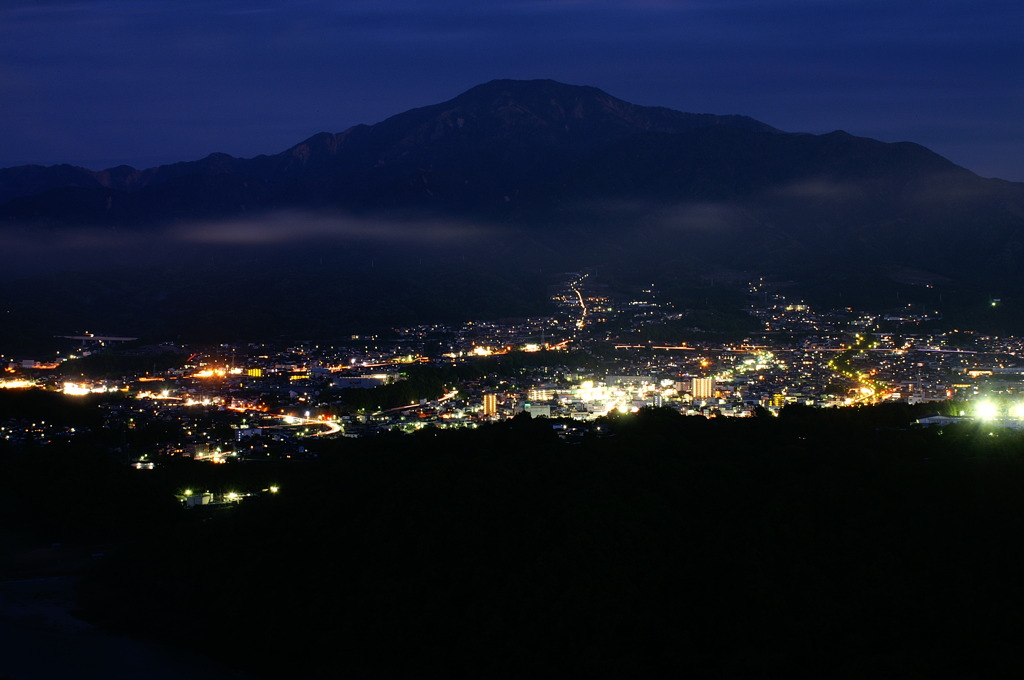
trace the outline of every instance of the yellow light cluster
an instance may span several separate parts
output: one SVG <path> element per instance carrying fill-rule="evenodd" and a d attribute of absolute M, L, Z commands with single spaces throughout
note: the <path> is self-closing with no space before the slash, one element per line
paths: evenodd
<path fill-rule="evenodd" d="M 33 387 L 37 384 L 32 380 L 15 379 L 9 380 L 0 380 L 0 389 L 20 389 Z"/>
<path fill-rule="evenodd" d="M 95 393 L 104 393 L 108 391 L 105 386 L 101 386 L 93 387 L 87 384 L 71 382 L 64 382 L 62 390 L 65 395 L 74 396 L 83 396 Z"/>

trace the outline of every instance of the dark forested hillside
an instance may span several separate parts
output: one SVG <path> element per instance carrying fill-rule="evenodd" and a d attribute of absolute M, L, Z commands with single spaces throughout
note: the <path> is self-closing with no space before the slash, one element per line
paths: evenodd
<path fill-rule="evenodd" d="M 323 442 L 316 463 L 290 467 L 211 470 L 206 485 L 224 485 L 231 475 L 274 477 L 282 492 L 224 512 L 162 523 L 122 548 L 83 590 L 84 611 L 109 625 L 204 649 L 264 677 L 407 676 L 437 669 L 454 676 L 518 677 L 559 673 L 737 675 L 824 673 L 832 677 L 980 675 L 1017 663 L 1017 640 L 1024 631 L 1016 570 L 1023 555 L 1012 537 L 1024 514 L 1017 490 L 1024 481 L 1024 440 L 1018 432 L 971 425 L 928 430 L 907 427 L 914 410 L 899 406 L 840 410 L 788 409 L 778 418 L 704 420 L 657 409 L 609 420 L 580 444 L 561 441 L 545 420 L 518 419 L 480 430 Z M 200 479 L 183 468 L 161 474 L 167 486 Z"/>

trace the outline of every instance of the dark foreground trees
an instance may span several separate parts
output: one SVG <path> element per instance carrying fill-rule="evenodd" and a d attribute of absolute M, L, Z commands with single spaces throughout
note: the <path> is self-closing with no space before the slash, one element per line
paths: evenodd
<path fill-rule="evenodd" d="M 575 444 L 561 441 L 544 420 L 519 420 L 480 430 L 323 442 L 318 464 L 296 469 L 277 495 L 211 515 L 193 515 L 155 528 L 142 540 L 127 543 L 83 588 L 83 609 L 106 624 L 210 651 L 263 677 L 408 677 L 436 673 L 460 677 L 694 674 L 732 676 L 816 673 L 831 677 L 981 675 L 1015 661 L 1024 624 L 1019 531 L 1024 524 L 1024 439 L 1014 431 L 967 426 L 937 430 L 868 427 L 854 418 L 816 423 L 813 411 L 792 419 L 705 420 L 652 411 L 606 422 L 600 432 Z"/>

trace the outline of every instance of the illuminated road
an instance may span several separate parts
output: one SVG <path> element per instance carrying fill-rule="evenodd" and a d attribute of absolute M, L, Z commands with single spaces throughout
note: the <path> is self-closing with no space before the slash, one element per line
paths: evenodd
<path fill-rule="evenodd" d="M 577 329 L 582 330 L 585 326 L 588 312 L 585 301 L 579 286 L 588 275 L 584 275 L 574 282 L 570 284 L 570 289 L 577 295 L 581 311 L 581 317 L 576 323 Z"/>
<path fill-rule="evenodd" d="M 306 419 L 306 425 L 313 425 L 322 426 L 328 428 L 324 431 L 309 436 L 329 436 L 334 434 L 343 433 L 343 427 L 334 421 L 329 421 L 310 419 Z"/>
<path fill-rule="evenodd" d="M 284 427 L 317 426 L 327 428 L 323 431 L 308 436 L 326 436 L 343 433 L 343 426 L 334 421 L 307 417 L 282 415 L 273 417 L 281 418 L 283 422 L 278 425 L 261 426 L 257 429 L 274 429 Z M 255 408 L 239 406 L 229 406 L 228 409 L 233 411 L 252 414 L 258 416 L 265 417 L 269 415 L 265 411 Z"/>
<path fill-rule="evenodd" d="M 305 436 L 312 436 L 316 437 L 332 435 L 343 432 L 343 427 L 336 422 L 306 417 L 307 418 L 292 416 L 282 416 L 285 422 L 281 425 L 272 427 L 306 427 L 311 426 L 326 427 L 325 431 Z"/>
<path fill-rule="evenodd" d="M 393 412 L 422 407 L 430 408 L 439 405 L 456 397 L 458 393 L 458 389 L 454 389 L 443 395 L 436 400 L 427 402 L 426 404 L 421 404 L 418 402 L 406 405 L 383 410 L 375 413 L 379 414 Z"/>
<path fill-rule="evenodd" d="M 586 325 L 588 310 L 580 287 L 583 281 L 590 275 L 585 273 L 578 279 L 568 284 L 569 288 L 577 297 L 581 312 L 580 317 L 575 323 L 577 332 L 583 330 Z M 574 333 L 571 337 L 551 346 L 551 349 L 561 350 L 566 348 L 571 341 L 575 339 L 576 335 Z"/>
<path fill-rule="evenodd" d="M 858 355 L 877 349 L 877 343 L 872 336 L 857 334 L 855 342 L 827 363 L 830 369 L 842 376 L 859 384 L 859 395 L 853 399 L 853 403 L 875 403 L 885 398 L 887 393 L 884 385 L 872 379 L 869 373 L 854 369 L 851 363 L 852 359 Z"/>

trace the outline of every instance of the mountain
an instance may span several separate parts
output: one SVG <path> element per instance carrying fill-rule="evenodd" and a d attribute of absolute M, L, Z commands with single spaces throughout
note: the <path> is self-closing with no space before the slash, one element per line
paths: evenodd
<path fill-rule="evenodd" d="M 726 267 L 794 278 L 816 293 L 886 298 L 885 288 L 893 283 L 950 281 L 1007 295 L 1019 289 L 1015 266 L 1024 252 L 1024 184 L 984 179 L 914 143 L 882 143 L 838 131 L 822 135 L 783 132 L 746 116 L 695 114 L 631 104 L 597 89 L 553 82 L 497 80 L 473 88 L 447 102 L 407 111 L 378 123 L 313 136 L 280 153 L 244 159 L 216 153 L 199 160 L 140 170 L 124 166 L 96 172 L 69 166 L 25 166 L 0 170 L 0 229 L 22 245 L 58 241 L 78 232 L 140 244 L 153 243 L 147 258 L 163 263 L 154 251 L 182 254 L 157 236 L 186 231 L 193 247 L 307 241 L 326 236 L 352 247 L 337 252 L 322 244 L 315 249 L 319 260 L 356 261 L 408 263 L 451 255 L 449 263 L 471 260 L 491 272 L 493 262 L 514 271 L 617 263 L 626 269 L 709 270 Z M 278 265 L 248 251 L 245 271 Z M 81 263 L 83 251 L 64 259 L 51 247 L 45 261 Z M 227 236 L 212 225 L 231 223 Z"/>
<path fill-rule="evenodd" d="M 600 149 L 637 133 L 683 134 L 719 125 L 773 133 L 773 128 L 746 117 L 680 113 L 669 109 L 634 106 L 594 88 L 570 86 L 550 81 L 495 81 L 472 89 L 450 101 L 402 113 L 373 126 L 360 125 L 336 134 L 320 133 L 279 154 L 243 160 L 216 153 L 201 160 L 140 170 L 122 166 L 98 172 L 67 166 L 42 167 L 30 166 L 0 170 L 0 203 L 5 203 L 5 218 L 128 224 L 140 224 L 188 214 L 197 194 L 210 214 L 226 214 L 254 206 L 303 207 L 328 205 L 347 208 L 442 207 L 446 210 L 491 204 L 569 170 Z M 81 205 L 80 213 L 53 206 Z M 216 190 L 216 200 L 203 195 Z"/>

